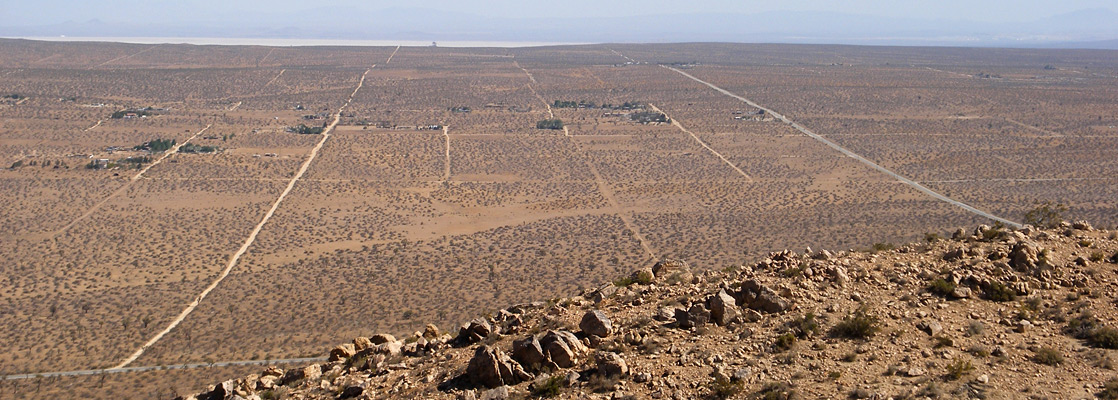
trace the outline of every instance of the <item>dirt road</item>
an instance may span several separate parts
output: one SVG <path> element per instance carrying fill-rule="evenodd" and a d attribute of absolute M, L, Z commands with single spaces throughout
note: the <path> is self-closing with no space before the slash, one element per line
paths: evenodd
<path fill-rule="evenodd" d="M 750 100 L 695 77 L 681 70 L 666 66 L 660 66 L 676 72 L 688 78 L 705 85 L 723 94 L 741 101 L 751 106 L 762 110 L 806 135 L 849 157 L 916 189 L 921 192 L 940 201 L 956 206 L 976 215 L 999 222 L 1012 227 L 1020 227 L 1022 224 L 983 211 L 967 204 L 940 194 L 906 177 L 900 175 L 873 162 L 821 136 L 802 126 L 781 114 L 760 105 Z"/>
<path fill-rule="evenodd" d="M 342 114 L 362 87 L 367 75 L 377 65 L 373 65 L 366 70 L 361 77 L 357 86 L 346 101 L 339 109 L 330 125 L 323 131 L 321 140 L 313 147 L 307 158 L 271 207 L 251 232 L 242 245 L 233 255 L 224 270 L 174 319 L 162 330 L 153 336 L 138 349 L 127 358 L 111 369 L 120 369 L 127 366 L 143 355 L 145 351 L 160 340 L 168 333 L 178 326 L 228 275 L 237 264 L 239 260 L 254 242 L 261 231 L 297 183 L 306 172 L 327 140 L 331 137 L 331 133 L 340 121 Z"/>

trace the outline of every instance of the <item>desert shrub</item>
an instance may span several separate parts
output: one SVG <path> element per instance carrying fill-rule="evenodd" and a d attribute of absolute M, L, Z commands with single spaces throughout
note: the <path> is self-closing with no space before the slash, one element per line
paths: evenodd
<path fill-rule="evenodd" d="M 941 236 L 937 233 L 930 233 L 930 232 L 924 234 L 924 240 L 929 243 L 934 243 L 939 241 L 942 240 Z"/>
<path fill-rule="evenodd" d="M 1034 355 L 1033 360 L 1035 362 L 1041 364 L 1053 366 L 1061 364 L 1064 360 L 1062 355 L 1058 349 L 1046 346 L 1037 350 Z"/>
<path fill-rule="evenodd" d="M 300 134 L 321 134 L 326 128 L 319 126 L 308 126 L 304 124 L 301 124 L 296 126 L 285 128 L 288 132 Z"/>
<path fill-rule="evenodd" d="M 643 285 L 647 285 L 651 283 L 654 277 L 651 272 L 647 271 L 640 271 L 636 273 L 634 281 Z"/>
<path fill-rule="evenodd" d="M 973 344 L 967 351 L 973 355 L 979 357 L 988 357 L 991 353 L 989 349 L 985 346 L 978 344 Z"/>
<path fill-rule="evenodd" d="M 633 284 L 634 282 L 633 278 L 628 277 L 624 277 L 616 280 L 614 280 L 613 284 L 618 287 L 627 287 Z"/>
<path fill-rule="evenodd" d="M 774 349 L 781 352 L 791 349 L 795 344 L 797 340 L 796 336 L 791 333 L 786 333 L 777 337 L 774 342 Z"/>
<path fill-rule="evenodd" d="M 961 358 L 956 358 L 954 361 L 946 366 L 946 376 L 948 380 L 958 380 L 975 369 L 969 360 L 965 360 Z"/>
<path fill-rule="evenodd" d="M 852 352 L 845 354 L 840 360 L 848 363 L 853 362 L 857 360 L 857 353 L 855 352 Z"/>
<path fill-rule="evenodd" d="M 756 397 L 761 400 L 791 400 L 797 398 L 795 390 L 792 386 L 784 382 L 770 382 L 772 383 L 765 384 L 758 392 Z"/>
<path fill-rule="evenodd" d="M 986 289 L 986 294 L 989 300 L 1000 302 L 1012 301 L 1016 299 L 1016 292 L 1001 282 L 992 282 Z"/>
<path fill-rule="evenodd" d="M 719 376 L 713 381 L 708 384 L 708 388 L 710 391 L 710 397 L 716 399 L 728 399 L 741 393 L 744 389 L 743 383 L 739 382 L 735 382 L 723 376 Z"/>
<path fill-rule="evenodd" d="M 562 130 L 564 125 L 560 119 L 546 119 L 537 122 L 536 127 L 537 129 Z"/>
<path fill-rule="evenodd" d="M 893 250 L 895 249 L 895 245 L 891 243 L 883 242 L 879 242 L 873 244 L 870 252 L 874 253 Z"/>
<path fill-rule="evenodd" d="M 943 336 L 938 336 L 934 338 L 935 343 L 934 348 L 953 347 L 954 345 L 954 340 L 949 337 Z"/>
<path fill-rule="evenodd" d="M 1107 382 L 1103 386 L 1103 390 L 1096 395 L 1101 399 L 1110 400 L 1118 400 L 1118 378 L 1113 378 Z"/>
<path fill-rule="evenodd" d="M 1093 252 L 1089 255 L 1089 260 L 1093 262 L 1102 262 L 1105 257 L 1104 253 L 1097 251 Z"/>
<path fill-rule="evenodd" d="M 979 321 L 971 321 L 968 325 L 966 332 L 968 336 L 979 336 L 983 334 L 985 329 L 985 324 Z"/>
<path fill-rule="evenodd" d="M 791 330 L 798 338 L 805 339 L 812 337 L 820 332 L 820 328 L 819 324 L 816 320 L 816 317 L 814 313 L 808 313 L 791 321 L 789 324 Z"/>
<path fill-rule="evenodd" d="M 1085 340 L 1090 346 L 1108 349 L 1118 349 L 1118 329 L 1102 325 L 1102 324 L 1090 311 L 1085 311 L 1078 316 L 1068 321 L 1067 333 L 1071 336 Z"/>
<path fill-rule="evenodd" d="M 1064 221 L 1063 213 L 1068 211 L 1068 206 L 1059 203 L 1045 202 L 1026 212 L 1024 216 L 1024 223 L 1039 227 L 1055 228 L 1059 223 Z"/>
<path fill-rule="evenodd" d="M 1091 330 L 1088 337 L 1088 343 L 1094 346 L 1109 349 L 1118 349 L 1118 331 L 1114 328 L 1104 326 Z"/>
<path fill-rule="evenodd" d="M 855 339 L 862 339 L 871 337 L 877 333 L 880 329 L 878 317 L 869 314 L 867 307 L 863 306 L 846 317 L 832 328 L 831 333 L 834 336 Z"/>
<path fill-rule="evenodd" d="M 564 377 L 558 374 L 552 376 L 540 383 L 535 385 L 532 385 L 530 389 L 532 395 L 538 398 L 548 398 L 558 396 L 563 386 Z"/>
<path fill-rule="evenodd" d="M 956 289 L 956 285 L 953 283 L 942 278 L 937 278 L 931 282 L 927 288 L 927 291 L 933 294 L 944 297 L 950 296 L 952 292 Z"/>
<path fill-rule="evenodd" d="M 607 376 L 603 374 L 596 374 L 591 376 L 587 384 L 590 390 L 595 393 L 605 393 L 613 391 L 615 386 L 619 382 L 619 378 L 615 376 Z"/>

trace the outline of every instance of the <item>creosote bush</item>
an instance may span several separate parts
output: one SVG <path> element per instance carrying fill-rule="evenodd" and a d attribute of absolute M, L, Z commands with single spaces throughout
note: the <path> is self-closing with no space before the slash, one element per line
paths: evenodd
<path fill-rule="evenodd" d="M 1033 358 L 1034 362 L 1041 364 L 1053 366 L 1061 364 L 1064 360 L 1060 351 L 1054 348 L 1045 346 L 1037 350 Z"/>
<path fill-rule="evenodd" d="M 846 317 L 831 329 L 831 334 L 836 337 L 840 337 L 854 339 L 863 339 L 871 337 L 880 331 L 879 318 L 869 314 L 869 310 L 865 305 L 858 309 Z"/>
<path fill-rule="evenodd" d="M 540 398 L 548 398 L 557 396 L 560 392 L 563 384 L 564 377 L 558 374 L 550 377 L 539 384 L 531 386 L 531 392 L 533 396 Z"/>
<path fill-rule="evenodd" d="M 756 397 L 761 400 L 790 400 L 798 398 L 795 389 L 787 383 L 783 382 L 772 382 L 763 386 L 758 392 Z"/>
<path fill-rule="evenodd" d="M 735 382 L 723 376 L 719 376 L 713 381 L 708 384 L 708 388 L 710 391 L 710 397 L 716 399 L 724 400 L 735 396 L 741 393 L 744 389 L 743 383 L 739 382 Z"/>
<path fill-rule="evenodd" d="M 1016 292 L 1001 282 L 992 282 L 986 289 L 986 294 L 989 300 L 1000 302 L 1012 301 L 1016 299 Z"/>
<path fill-rule="evenodd" d="M 1107 382 L 1103 386 L 1103 390 L 1096 395 L 1101 399 L 1110 400 L 1118 400 L 1118 378 L 1113 378 Z"/>
<path fill-rule="evenodd" d="M 949 297 L 956 288 L 955 284 L 942 278 L 937 278 L 931 282 L 927 288 L 928 292 L 942 297 Z"/>
<path fill-rule="evenodd" d="M 795 344 L 797 340 L 796 336 L 791 333 L 786 333 L 777 337 L 774 342 L 774 350 L 782 352 L 791 349 Z"/>
<path fill-rule="evenodd" d="M 948 380 L 958 380 L 976 368 L 967 360 L 960 358 L 956 358 L 953 362 L 947 365 L 946 370 L 946 376 Z"/>

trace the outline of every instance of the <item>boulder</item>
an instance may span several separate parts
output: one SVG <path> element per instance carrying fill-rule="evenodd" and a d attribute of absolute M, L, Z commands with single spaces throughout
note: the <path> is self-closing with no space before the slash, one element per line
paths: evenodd
<path fill-rule="evenodd" d="M 725 326 L 740 319 L 741 315 L 736 303 L 736 299 L 724 290 L 724 289 L 719 291 L 716 295 L 711 298 L 710 302 L 710 308 L 711 318 L 717 325 Z"/>
<path fill-rule="evenodd" d="M 397 340 L 393 335 L 389 334 L 378 334 L 373 336 L 369 339 L 373 344 L 378 345 L 391 342 L 396 342 Z"/>
<path fill-rule="evenodd" d="M 328 360 L 332 362 L 344 360 L 349 358 L 356 354 L 355 345 L 353 344 L 343 344 L 338 346 L 337 346 L 330 351 L 329 358 Z"/>
<path fill-rule="evenodd" d="M 510 394 L 507 387 L 503 386 L 485 391 L 481 394 L 480 400 L 506 400 L 510 398 Z"/>
<path fill-rule="evenodd" d="M 1035 244 L 1030 242 L 1022 242 L 1014 245 L 1009 255 L 1009 264 L 1016 269 L 1020 271 L 1025 271 L 1030 270 L 1036 267 L 1039 260 L 1038 256 L 1040 252 Z"/>
<path fill-rule="evenodd" d="M 499 348 L 483 345 L 478 348 L 468 364 L 466 371 L 467 378 L 472 382 L 478 385 L 490 388 L 495 388 L 507 385 L 514 385 L 532 378 L 531 374 L 527 373 L 520 364 L 503 353 Z"/>
<path fill-rule="evenodd" d="M 559 367 L 564 368 L 569 368 L 575 366 L 578 361 L 578 356 L 587 352 L 587 348 L 583 345 L 573 333 L 566 331 L 548 331 L 539 341 L 544 352 L 553 363 Z"/>
<path fill-rule="evenodd" d="M 399 355 L 402 353 L 403 344 L 397 341 L 393 341 L 378 345 L 374 349 L 374 353 L 382 354 L 390 356 L 394 356 Z"/>
<path fill-rule="evenodd" d="M 618 354 L 611 352 L 598 352 L 595 358 L 597 363 L 599 374 L 610 377 L 618 377 L 628 375 L 629 369 L 624 359 Z"/>
<path fill-rule="evenodd" d="M 682 309 L 675 309 L 675 318 L 679 327 L 685 329 L 702 326 L 709 322 L 710 318 L 710 313 L 704 308 L 702 304 L 696 303 L 686 310 Z"/>
<path fill-rule="evenodd" d="M 431 324 L 427 324 L 424 331 L 422 335 L 424 338 L 431 339 L 435 339 L 439 337 L 440 333 L 439 329 L 435 325 Z"/>
<path fill-rule="evenodd" d="M 603 286 L 593 291 L 590 296 L 590 300 L 595 303 L 599 303 L 609 298 L 614 296 L 618 291 L 618 287 L 612 283 Z"/>
<path fill-rule="evenodd" d="M 601 337 L 607 337 L 612 333 L 613 329 L 612 323 L 609 317 L 603 312 L 599 310 L 591 310 L 584 315 L 578 327 L 586 334 Z"/>
<path fill-rule="evenodd" d="M 966 287 L 957 286 L 950 295 L 951 298 L 958 299 L 963 299 L 970 298 L 973 294 L 971 289 Z"/>
<path fill-rule="evenodd" d="M 302 368 L 296 368 L 288 370 L 284 375 L 280 381 L 280 385 L 287 385 L 300 380 L 315 381 L 321 377 L 321 367 L 318 365 L 312 365 Z"/>
<path fill-rule="evenodd" d="M 201 394 L 197 396 L 198 400 L 225 400 L 234 396 L 235 385 L 235 381 L 229 380 L 213 386 L 213 388 L 207 392 Z"/>
<path fill-rule="evenodd" d="M 635 271 L 630 275 L 630 279 L 635 283 L 646 285 L 652 283 L 655 279 L 655 274 L 651 268 L 645 267 Z"/>
<path fill-rule="evenodd" d="M 965 254 L 965 250 L 962 248 L 958 248 L 948 251 L 942 256 L 942 260 L 947 261 L 953 261 L 961 259 Z"/>
<path fill-rule="evenodd" d="M 933 320 L 929 321 L 920 323 L 917 327 L 927 333 L 931 336 L 936 336 L 940 334 L 943 330 L 942 325 L 936 321 Z"/>
<path fill-rule="evenodd" d="M 513 346 L 513 353 L 512 357 L 531 372 L 538 372 L 542 370 L 554 370 L 559 367 L 553 362 L 543 348 L 538 339 L 534 335 L 525 339 L 514 341 Z"/>
<path fill-rule="evenodd" d="M 652 269 L 654 277 L 657 281 L 662 281 L 670 283 L 690 283 L 694 276 L 688 264 L 682 260 L 663 260 L 656 263 Z"/>
<path fill-rule="evenodd" d="M 791 303 L 780 296 L 774 291 L 766 287 L 756 280 L 743 282 L 738 297 L 739 303 L 751 309 L 768 313 L 778 313 L 791 309 Z"/>
<path fill-rule="evenodd" d="M 460 328 L 458 336 L 456 339 L 461 343 L 469 344 L 478 342 L 495 332 L 494 327 L 485 319 L 481 318 L 477 318 L 465 324 Z"/>
<path fill-rule="evenodd" d="M 369 338 L 365 337 L 358 337 L 353 340 L 354 349 L 358 352 L 360 352 L 374 347 L 375 345 Z"/>

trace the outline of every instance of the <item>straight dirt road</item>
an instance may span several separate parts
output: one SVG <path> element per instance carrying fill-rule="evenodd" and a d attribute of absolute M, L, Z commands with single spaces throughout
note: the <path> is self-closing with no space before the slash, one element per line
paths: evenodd
<path fill-rule="evenodd" d="M 762 110 L 806 135 L 849 157 L 893 178 L 902 183 L 906 184 L 927 195 L 941 201 L 958 207 L 973 214 L 1002 223 L 1015 228 L 1020 227 L 1021 224 L 989 213 L 957 200 L 948 197 L 932 190 L 911 179 L 898 174 L 875 163 L 815 133 L 781 114 L 743 97 L 695 77 L 681 70 L 667 66 L 660 66 L 673 71 L 690 79 L 705 85 L 723 94 L 741 101 L 751 106 Z"/>
<path fill-rule="evenodd" d="M 363 85 L 367 75 L 377 65 L 372 65 L 362 75 L 358 84 L 347 100 L 338 110 L 333 121 L 323 132 L 321 140 L 313 147 L 307 158 L 271 207 L 251 232 L 242 245 L 233 255 L 224 270 L 174 319 L 162 330 L 153 336 L 139 348 L 127 358 L 111 369 L 118 369 L 124 368 L 143 355 L 145 351 L 160 340 L 168 333 L 177 327 L 200 303 L 210 293 L 226 278 L 241 258 L 254 242 L 261 231 L 297 183 L 307 171 L 339 122 L 344 111 L 349 105 Z"/>

